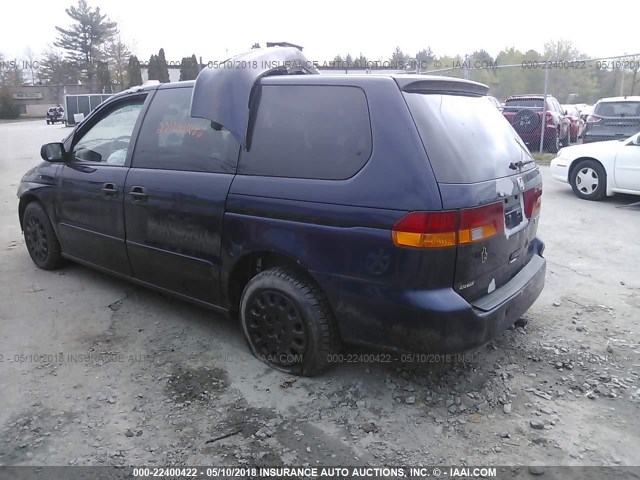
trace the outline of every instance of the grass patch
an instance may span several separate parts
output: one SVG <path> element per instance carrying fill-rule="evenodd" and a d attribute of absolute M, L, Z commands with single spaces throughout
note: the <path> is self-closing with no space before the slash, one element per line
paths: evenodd
<path fill-rule="evenodd" d="M 538 164 L 543 165 L 549 165 L 552 159 L 555 158 L 556 154 L 550 153 L 532 153 L 533 158 L 535 159 Z"/>

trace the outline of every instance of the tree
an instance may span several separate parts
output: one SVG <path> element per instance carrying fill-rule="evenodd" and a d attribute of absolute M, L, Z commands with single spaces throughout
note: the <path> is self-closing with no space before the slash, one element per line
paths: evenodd
<path fill-rule="evenodd" d="M 19 60 L 15 59 L 3 61 L 4 59 L 0 54 L 0 61 L 2 61 L 2 68 L 0 68 L 0 87 L 17 87 L 22 86 L 25 82 L 24 74 Z"/>
<path fill-rule="evenodd" d="M 354 65 L 353 63 L 354 68 L 364 69 L 368 69 L 368 67 L 369 67 L 367 58 L 360 53 L 358 57 L 354 59 Z"/>
<path fill-rule="evenodd" d="M 38 76 L 38 63 L 36 60 L 37 55 L 35 53 L 30 47 L 27 47 L 25 51 L 25 56 L 28 61 L 28 66 L 31 85 L 36 85 L 36 79 Z"/>
<path fill-rule="evenodd" d="M 124 86 L 127 82 L 127 66 L 131 53 L 128 47 L 121 39 L 120 35 L 118 34 L 105 43 L 104 51 L 109 67 L 110 76 L 122 86 Z"/>
<path fill-rule="evenodd" d="M 255 42 L 257 43 L 254 43 L 251 47 L 251 49 L 257 49 L 261 48 L 259 43 Z"/>
<path fill-rule="evenodd" d="M 130 87 L 140 85 L 142 85 L 142 79 L 140 63 L 136 56 L 130 56 L 127 67 L 128 86 Z"/>
<path fill-rule="evenodd" d="M 164 48 L 160 48 L 158 56 L 158 73 L 159 77 L 158 79 L 162 83 L 169 83 L 170 79 L 168 69 L 168 65 L 165 56 Z"/>
<path fill-rule="evenodd" d="M 429 46 L 427 49 L 423 49 L 416 53 L 416 61 L 418 62 L 418 66 L 423 69 L 428 68 L 433 62 L 435 58 L 432 50 Z"/>
<path fill-rule="evenodd" d="M 353 59 L 351 55 L 349 54 L 348 53 L 345 59 L 345 62 L 348 67 L 351 67 L 353 63 Z"/>
<path fill-rule="evenodd" d="M 76 69 L 76 65 L 66 60 L 62 54 L 53 50 L 49 50 L 44 53 L 39 63 L 39 77 L 41 82 L 52 90 L 59 103 L 61 103 L 64 85 L 78 83 L 79 74 Z"/>
<path fill-rule="evenodd" d="M 4 92 L 1 88 L 0 91 L 0 119 L 14 119 L 19 117 L 19 110 L 12 97 L 8 92 Z"/>
<path fill-rule="evenodd" d="M 180 70 L 180 81 L 187 80 L 192 80 L 196 78 L 200 70 L 199 65 L 196 58 L 195 54 L 190 57 L 186 57 L 182 58 Z"/>
<path fill-rule="evenodd" d="M 104 43 L 112 38 L 117 33 L 117 23 L 109 20 L 106 15 L 102 14 L 99 7 L 94 9 L 88 6 L 86 0 L 78 0 L 78 6 L 72 6 L 64 10 L 74 23 L 67 29 L 56 26 L 58 33 L 58 39 L 54 42 L 55 46 L 64 49 L 67 53 L 67 58 L 78 65 L 78 69 L 91 85 L 94 81 L 96 69 L 96 61 L 104 56 L 100 49 Z"/>
<path fill-rule="evenodd" d="M 152 54 L 149 60 L 147 70 L 147 80 L 160 80 L 160 74 L 159 63 L 157 55 Z"/>
<path fill-rule="evenodd" d="M 409 55 L 404 54 L 398 45 L 393 53 L 390 60 L 393 68 L 400 69 L 404 69 L 406 65 L 409 61 Z"/>
<path fill-rule="evenodd" d="M 104 61 L 98 61 L 97 70 L 97 80 L 99 91 L 102 93 L 112 93 L 112 87 L 111 80 L 108 63 Z"/>

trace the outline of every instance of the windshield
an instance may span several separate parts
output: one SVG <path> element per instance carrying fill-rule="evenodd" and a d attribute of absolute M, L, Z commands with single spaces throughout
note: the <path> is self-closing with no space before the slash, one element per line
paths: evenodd
<path fill-rule="evenodd" d="M 413 93 L 403 93 L 418 129 L 438 182 L 443 183 L 475 183 L 512 175 L 518 173 L 518 169 L 513 167 L 513 163 L 524 162 L 523 170 L 536 167 L 528 150 L 515 131 L 498 110 L 482 97 Z"/>

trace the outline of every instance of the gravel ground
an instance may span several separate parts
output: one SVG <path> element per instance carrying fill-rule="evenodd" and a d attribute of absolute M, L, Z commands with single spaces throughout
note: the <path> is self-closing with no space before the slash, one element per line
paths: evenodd
<path fill-rule="evenodd" d="M 578 200 L 567 186 L 552 181 L 546 166 L 541 167 L 545 180 L 540 236 L 547 242 L 548 275 L 545 291 L 518 326 L 474 353 L 449 359 L 429 356 L 414 362 L 344 362 L 321 378 L 293 378 L 272 370 L 250 356 L 238 325 L 215 314 L 76 265 L 54 272 L 39 271 L 31 262 L 19 229 L 15 192 L 21 175 L 38 161 L 39 144 L 60 139 L 68 130 L 39 121 L 0 125 L 0 222 L 0 393 L 0 465 L 171 465 L 180 464 L 235 465 L 413 465 L 417 464 L 466 465 L 639 465 L 640 350 L 639 337 L 640 280 L 638 273 L 640 226 L 638 209 L 624 207 L 638 198 L 621 196 L 597 203 Z M 345 353 L 355 358 L 372 353 L 348 348 Z"/>

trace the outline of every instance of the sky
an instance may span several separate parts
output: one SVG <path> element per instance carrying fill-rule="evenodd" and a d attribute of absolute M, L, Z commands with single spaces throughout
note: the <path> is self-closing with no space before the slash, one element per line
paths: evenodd
<path fill-rule="evenodd" d="M 640 53 L 640 36 L 637 32 L 637 22 L 623 12 L 637 12 L 637 2 L 612 2 L 616 9 L 610 15 L 603 11 L 605 5 L 571 0 L 538 0 L 534 2 L 426 1 L 378 2 L 374 1 L 324 0 L 316 2 L 281 0 L 274 2 L 235 0 L 222 2 L 217 0 L 200 1 L 87 0 L 92 7 L 98 7 L 119 25 L 122 39 L 141 60 L 146 60 L 161 47 L 165 49 L 167 60 L 179 62 L 182 57 L 194 54 L 205 62 L 224 59 L 247 50 L 254 42 L 285 41 L 302 45 L 307 58 L 312 61 L 331 60 L 338 54 L 364 55 L 371 60 L 390 57 L 396 47 L 411 55 L 429 46 L 437 56 L 463 54 L 485 48 L 494 58 L 500 50 L 511 46 L 523 51 L 531 49 L 541 52 L 548 40 L 570 40 L 578 50 L 595 57 Z M 0 52 L 6 58 L 26 59 L 26 49 L 30 48 L 38 56 L 51 45 L 57 34 L 55 26 L 67 27 L 71 22 L 64 10 L 78 0 L 4 0 L 2 7 L 3 20 L 0 32 Z"/>

